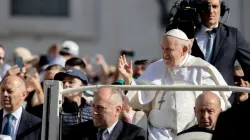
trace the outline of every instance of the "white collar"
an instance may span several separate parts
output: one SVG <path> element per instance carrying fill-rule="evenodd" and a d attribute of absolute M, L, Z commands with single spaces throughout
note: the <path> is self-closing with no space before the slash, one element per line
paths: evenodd
<path fill-rule="evenodd" d="M 213 30 L 208 28 L 202 24 L 201 27 L 200 32 L 204 33 L 204 32 Z M 217 28 L 218 27 L 218 23 L 217 25 L 213 28 Z"/>
<path fill-rule="evenodd" d="M 17 121 L 18 120 L 21 118 L 22 110 L 22 106 L 18 108 L 15 112 L 11 113 L 14 117 Z M 3 111 L 3 117 L 4 119 L 5 115 L 10 114 L 8 113 L 4 110 Z"/>
<path fill-rule="evenodd" d="M 182 59 L 181 63 L 176 66 L 172 68 L 171 69 L 171 70 L 176 71 L 177 71 L 185 64 L 188 59 L 190 55 L 190 54 L 187 53 L 183 60 Z"/>
<path fill-rule="evenodd" d="M 118 122 L 117 120 L 113 125 L 108 128 L 107 129 L 109 133 L 110 134 L 111 134 L 114 128 Z"/>

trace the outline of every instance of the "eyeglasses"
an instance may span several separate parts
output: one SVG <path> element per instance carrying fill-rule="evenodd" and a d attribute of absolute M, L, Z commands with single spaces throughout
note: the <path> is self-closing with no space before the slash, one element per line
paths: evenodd
<path fill-rule="evenodd" d="M 93 102 L 91 105 L 93 109 L 94 109 L 99 112 L 102 112 L 106 110 L 108 108 L 100 105 L 95 105 Z"/>
<path fill-rule="evenodd" d="M 242 76 L 234 76 L 234 80 L 235 82 L 239 82 L 240 80 L 241 79 L 245 81 L 249 80 L 246 78 L 248 77 Z"/>

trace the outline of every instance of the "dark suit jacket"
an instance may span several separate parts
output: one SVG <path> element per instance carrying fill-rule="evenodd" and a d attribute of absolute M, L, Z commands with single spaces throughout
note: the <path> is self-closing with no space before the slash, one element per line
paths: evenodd
<path fill-rule="evenodd" d="M 250 99 L 246 100 L 248 101 L 243 102 L 240 104 L 236 105 L 224 112 L 223 112 L 220 114 L 214 131 L 212 140 L 246 140 L 250 139 L 249 135 L 250 129 L 249 131 L 250 121 Z"/>
<path fill-rule="evenodd" d="M 34 116 L 23 109 L 22 112 L 21 118 L 17 134 L 16 139 L 17 140 L 40 140 L 41 138 L 41 119 L 37 118 L 39 117 Z M 0 110 L 0 131 L 2 134 L 2 128 L 3 114 L 3 110 Z"/>
<path fill-rule="evenodd" d="M 226 82 L 230 85 L 234 85 L 234 81 L 233 76 L 234 66 L 236 59 L 238 60 L 242 67 L 244 72 L 248 79 L 249 82 L 250 80 L 250 48 L 246 41 L 239 31 L 236 28 L 227 26 L 223 24 L 220 24 L 216 33 L 216 35 L 213 49 L 212 54 L 211 64 L 215 66 L 222 75 Z M 195 39 L 192 49 L 192 55 L 204 59 L 204 55 L 200 49 Z"/>
<path fill-rule="evenodd" d="M 147 135 L 145 131 L 141 128 L 123 121 L 119 120 L 115 127 L 114 128 L 109 138 L 109 140 L 145 140 Z M 66 138 L 69 140 L 97 140 L 97 135 L 98 129 L 95 127 L 94 126 L 93 121 L 89 121 L 73 126 L 70 132 L 69 131 L 69 136 Z"/>

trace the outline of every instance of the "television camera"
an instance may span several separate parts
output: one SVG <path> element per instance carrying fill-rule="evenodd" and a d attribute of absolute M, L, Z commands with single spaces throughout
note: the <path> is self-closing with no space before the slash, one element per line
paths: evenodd
<path fill-rule="evenodd" d="M 201 23 L 200 19 L 199 14 L 205 12 L 209 12 L 211 7 L 211 3 L 200 0 L 182 0 L 181 2 L 177 1 L 171 9 L 168 21 L 169 23 L 167 26 L 166 31 L 167 31 L 174 28 L 178 28 L 182 30 L 186 33 L 189 38 L 193 38 L 195 33 L 195 28 Z M 223 17 L 227 11 L 231 10 L 227 7 L 224 1 L 222 1 L 221 4 L 220 9 L 221 7 L 221 15 L 219 16 Z M 227 19 L 229 15 L 230 14 L 228 14 Z"/>

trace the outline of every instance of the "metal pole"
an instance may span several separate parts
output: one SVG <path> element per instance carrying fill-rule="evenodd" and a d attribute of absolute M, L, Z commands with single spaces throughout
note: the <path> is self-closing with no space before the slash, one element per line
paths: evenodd
<path fill-rule="evenodd" d="M 62 86 L 62 82 L 56 81 L 45 81 L 44 84 L 44 89 L 45 97 L 43 111 L 42 131 L 42 135 L 41 140 L 59 140 L 59 122 L 59 115 L 60 109 L 62 105 L 62 95 L 61 91 L 63 90 Z"/>
<path fill-rule="evenodd" d="M 45 128 L 48 128 L 46 129 L 45 130 L 45 140 L 48 140 L 49 138 L 49 123 L 50 109 L 49 104 L 50 106 L 51 94 L 51 85 L 50 85 L 47 90 L 47 97 L 46 98 L 47 102 L 46 106 L 43 107 L 46 107 L 46 116 L 45 114 L 46 118 L 45 120 L 46 120 Z"/>

